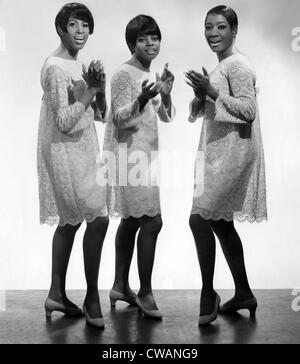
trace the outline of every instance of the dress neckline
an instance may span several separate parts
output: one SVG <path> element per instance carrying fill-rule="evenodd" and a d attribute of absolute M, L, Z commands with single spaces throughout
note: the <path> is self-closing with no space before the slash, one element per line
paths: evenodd
<path fill-rule="evenodd" d="M 151 73 L 151 70 L 148 71 L 142 70 L 139 68 L 128 63 L 124 63 L 123 65 L 125 66 L 129 66 L 134 69 L 143 73 L 147 73 L 147 74 Z"/>

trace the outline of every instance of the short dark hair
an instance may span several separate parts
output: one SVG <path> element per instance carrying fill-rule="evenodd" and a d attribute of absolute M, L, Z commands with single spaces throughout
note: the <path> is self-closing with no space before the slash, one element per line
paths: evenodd
<path fill-rule="evenodd" d="M 125 34 L 126 42 L 132 54 L 133 52 L 134 54 L 134 49 L 136 45 L 136 41 L 139 35 L 143 34 L 146 35 L 156 35 L 158 36 L 160 41 L 161 41 L 161 33 L 157 23 L 156 22 L 152 17 L 145 15 L 141 14 L 132 19 L 127 25 Z"/>
<path fill-rule="evenodd" d="M 236 13 L 233 9 L 229 7 L 224 5 L 219 5 L 221 6 L 217 6 L 208 11 L 205 21 L 206 22 L 208 16 L 211 15 L 221 15 L 225 17 L 231 28 L 231 29 L 236 28 L 238 28 L 238 18 Z"/>
<path fill-rule="evenodd" d="M 58 35 L 58 27 L 60 27 L 65 33 L 67 30 L 67 25 L 69 20 L 71 16 L 82 21 L 88 22 L 89 26 L 89 30 L 90 34 L 93 34 L 94 28 L 94 20 L 92 15 L 89 9 L 84 5 L 80 3 L 69 3 L 65 5 L 64 5 L 59 12 L 56 17 L 55 21 L 55 25 Z"/>

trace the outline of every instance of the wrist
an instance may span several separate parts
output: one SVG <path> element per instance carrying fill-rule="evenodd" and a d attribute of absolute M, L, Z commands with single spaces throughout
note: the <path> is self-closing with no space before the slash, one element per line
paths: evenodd
<path fill-rule="evenodd" d="M 105 99 L 106 98 L 106 94 L 105 91 L 100 91 L 98 90 L 96 94 L 97 98 L 101 99 Z"/>
<path fill-rule="evenodd" d="M 212 86 L 210 86 L 207 91 L 208 96 L 215 101 L 217 100 L 215 99 L 217 99 L 219 95 L 219 91 Z"/>
<path fill-rule="evenodd" d="M 145 96 L 146 95 L 140 94 L 137 98 L 140 104 L 146 104 L 149 100 L 150 99 Z"/>
<path fill-rule="evenodd" d="M 93 96 L 97 95 L 98 91 L 98 89 L 94 87 L 90 87 L 85 91 L 90 95 L 88 96 L 95 97 Z"/>

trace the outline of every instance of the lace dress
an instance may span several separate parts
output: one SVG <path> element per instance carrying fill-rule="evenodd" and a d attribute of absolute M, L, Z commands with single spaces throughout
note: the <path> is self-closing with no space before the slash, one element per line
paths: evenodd
<path fill-rule="evenodd" d="M 110 179 L 108 193 L 108 206 L 110 215 L 125 218 L 132 217 L 139 218 L 145 215 L 152 217 L 161 214 L 157 165 L 158 157 L 158 137 L 157 114 L 161 121 L 169 122 L 173 119 L 175 111 L 172 107 L 172 118 L 169 117 L 159 95 L 148 102 L 142 112 L 139 111 L 140 107 L 137 98 L 141 91 L 141 86 L 144 80 L 149 79 L 149 83 L 155 81 L 155 73 L 142 71 L 131 65 L 124 64 L 114 73 L 111 84 L 111 108 L 106 129 L 104 144 L 104 153 L 109 153 L 113 155 L 114 162 L 110 164 L 109 171 L 114 177 Z"/>
<path fill-rule="evenodd" d="M 215 220 L 223 219 L 227 221 L 235 219 L 239 221 L 259 222 L 267 219 L 266 196 L 265 170 L 263 146 L 260 129 L 260 120 L 257 105 L 255 83 L 255 73 L 246 57 L 241 54 L 235 54 L 220 62 L 210 76 L 211 84 L 219 90 L 219 96 L 215 103 L 208 96 L 204 107 L 196 117 L 190 116 L 189 121 L 194 122 L 197 117 L 204 116 L 202 131 L 198 151 L 195 172 L 195 184 L 192 214 L 200 214 L 203 218 Z"/>
<path fill-rule="evenodd" d="M 105 187 L 100 186 L 97 182 L 97 177 L 100 161 L 98 142 L 94 122 L 94 109 L 90 106 L 86 111 L 83 104 L 77 101 L 73 92 L 73 81 L 82 80 L 82 65 L 79 61 L 62 59 L 57 57 L 51 57 L 46 60 L 41 72 L 41 82 L 44 93 L 40 116 L 38 139 L 38 166 L 40 213 L 40 222 L 52 225 L 57 223 L 61 226 L 67 224 L 75 225 L 84 221 L 91 222 L 97 217 L 107 215 Z M 83 88 L 87 86 L 83 82 Z"/>

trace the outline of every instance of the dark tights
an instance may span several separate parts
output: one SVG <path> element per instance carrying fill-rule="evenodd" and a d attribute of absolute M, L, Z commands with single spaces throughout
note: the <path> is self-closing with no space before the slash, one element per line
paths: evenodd
<path fill-rule="evenodd" d="M 214 221 L 204 219 L 199 215 L 190 215 L 190 225 L 194 238 L 196 246 L 202 277 L 203 286 L 201 303 L 202 311 L 206 311 L 211 312 L 211 306 L 215 298 L 215 293 L 213 289 L 213 282 L 215 262 L 215 252 L 216 248 L 214 232 L 219 240 L 225 257 L 233 277 L 235 285 L 235 299 L 246 299 L 253 296 L 249 285 L 245 267 L 243 248 L 242 243 L 232 221 L 228 222 L 224 220 Z"/>
<path fill-rule="evenodd" d="M 87 292 L 85 302 L 87 308 L 92 317 L 98 317 L 101 313 L 98 292 L 98 278 L 100 261 L 103 243 L 108 226 L 108 218 L 104 217 L 97 217 L 92 223 L 88 223 L 83 240 L 83 246 L 85 273 L 87 285 Z M 52 276 L 51 287 L 49 293 L 49 297 L 59 302 L 72 306 L 75 305 L 67 299 L 65 288 L 66 282 L 66 276 L 68 264 L 74 241 L 75 235 L 81 224 L 74 226 L 70 225 L 58 226 L 54 234 L 52 249 Z"/>
<path fill-rule="evenodd" d="M 140 289 L 138 294 L 141 300 L 143 300 L 146 307 L 150 309 L 156 309 L 155 301 L 153 297 L 151 281 L 153 267 L 154 263 L 156 244 L 158 235 L 162 227 L 161 215 L 153 217 L 144 216 L 140 218 L 129 217 L 128 219 L 122 219 L 117 232 L 115 244 L 116 252 L 115 280 L 113 287 L 116 290 L 125 294 L 129 294 L 131 292 L 128 280 L 130 267 L 134 249 L 136 235 L 139 229 L 137 241 L 137 247 L 138 267 L 140 282 Z"/>

